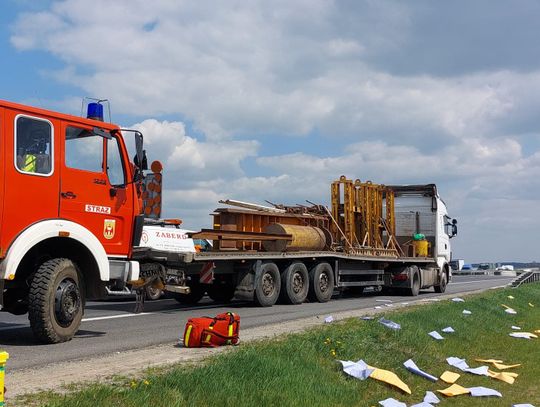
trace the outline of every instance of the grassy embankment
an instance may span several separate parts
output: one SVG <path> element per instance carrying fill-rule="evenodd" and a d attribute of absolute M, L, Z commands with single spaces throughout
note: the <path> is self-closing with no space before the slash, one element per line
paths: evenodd
<path fill-rule="evenodd" d="M 511 326 L 516 325 L 529 332 L 540 329 L 540 284 L 536 283 L 513 289 L 498 290 L 467 298 L 465 303 L 457 303 L 447 300 L 398 312 L 388 312 L 383 316 L 401 324 L 402 330 L 390 331 L 375 320 L 367 321 L 356 319 L 325 325 L 302 334 L 286 336 L 277 341 L 267 341 L 251 344 L 243 344 L 234 351 L 219 355 L 196 367 L 177 367 L 161 375 L 149 375 L 140 380 L 112 385 L 93 385 L 82 391 L 66 395 L 40 395 L 40 404 L 54 406 L 266 406 L 375 406 L 381 400 L 392 397 L 411 405 L 422 400 L 427 389 L 433 391 L 450 386 L 440 381 L 434 383 L 408 372 L 401 364 L 411 357 L 419 367 L 437 376 L 448 370 L 463 374 L 457 383 L 465 387 L 480 386 L 493 388 L 503 393 L 503 398 L 476 398 L 466 395 L 446 399 L 438 393 L 442 401 L 440 406 L 510 406 L 515 403 L 531 403 L 540 406 L 540 339 L 527 340 L 509 337 Z M 471 367 L 481 366 L 474 358 L 500 358 L 507 364 L 522 363 L 521 367 L 509 370 L 520 374 L 512 385 L 494 379 L 460 372 L 447 364 L 445 358 L 452 356 L 465 358 Z M 411 387 L 412 395 L 405 395 L 398 390 L 371 379 L 360 381 L 343 374 L 338 359 L 353 360 L 364 359 L 368 364 L 393 371 Z M 457 332 L 444 335 L 446 340 L 436 341 L 426 334 L 433 330 L 440 330 L 451 325 Z M 517 310 L 517 315 L 506 314 L 501 304 L 506 304 Z M 472 310 L 472 315 L 463 316 L 462 309 Z"/>

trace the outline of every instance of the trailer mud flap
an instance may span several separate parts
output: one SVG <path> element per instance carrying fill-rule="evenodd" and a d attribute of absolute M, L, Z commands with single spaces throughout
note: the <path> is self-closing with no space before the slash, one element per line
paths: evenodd
<path fill-rule="evenodd" d="M 239 270 L 237 275 L 237 279 L 238 283 L 236 287 L 235 293 L 235 297 L 242 300 L 249 301 L 254 300 L 254 293 L 255 283 L 258 277 L 260 279 L 262 262 L 261 260 L 256 260 L 258 261 L 254 262 L 251 268 L 247 268 L 244 270 Z"/>

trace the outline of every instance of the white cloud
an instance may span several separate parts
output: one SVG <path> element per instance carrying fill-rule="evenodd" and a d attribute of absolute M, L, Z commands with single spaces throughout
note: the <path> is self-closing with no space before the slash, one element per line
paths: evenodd
<path fill-rule="evenodd" d="M 196 225 L 209 225 L 207 215 L 219 198 L 300 203 L 305 199 L 328 202 L 329 182 L 342 174 L 383 183 L 408 183 L 437 182 L 448 203 L 467 223 L 457 245 L 470 260 L 483 260 L 476 254 L 478 231 L 495 222 L 492 234 L 497 243 L 481 256 L 498 256 L 507 225 L 537 224 L 530 203 L 540 198 L 540 147 L 538 111 L 540 107 L 540 68 L 534 65 L 525 70 L 487 60 L 486 68 L 464 71 L 465 60 L 449 61 L 449 55 L 481 54 L 473 42 L 457 44 L 455 39 L 436 45 L 425 30 L 433 25 L 419 26 L 419 21 L 436 13 L 435 9 L 390 1 L 364 2 L 294 1 L 241 1 L 217 2 L 118 0 L 114 2 L 70 0 L 53 3 L 47 11 L 21 14 L 13 27 L 12 43 L 18 50 L 45 50 L 57 56 L 66 65 L 52 77 L 82 89 L 86 94 L 110 98 L 117 114 L 144 114 L 135 126 L 144 133 L 150 160 L 160 158 L 165 165 L 167 211 L 187 214 Z M 305 139 L 306 150 L 281 145 L 262 151 L 274 134 Z M 189 135 L 183 122 L 162 120 L 162 116 L 186 118 L 203 137 Z M 446 50 L 445 69 L 429 63 L 444 45 L 455 46 Z M 311 143 L 317 136 L 338 147 L 332 152 L 317 150 Z M 403 57 L 402 50 L 411 51 L 401 73 L 398 57 Z M 497 56 L 497 44 L 492 44 L 492 54 Z M 505 216 L 509 224 L 495 221 Z M 515 256 L 526 258 L 524 249 Z M 530 242 L 533 232 L 523 237 Z"/>

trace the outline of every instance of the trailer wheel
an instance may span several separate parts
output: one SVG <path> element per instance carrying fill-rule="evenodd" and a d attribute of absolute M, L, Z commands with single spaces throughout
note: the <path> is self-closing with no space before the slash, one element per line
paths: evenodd
<path fill-rule="evenodd" d="M 441 280 L 439 285 L 434 286 L 434 289 L 436 293 L 444 293 L 446 289 L 447 283 L 447 276 L 445 272 L 443 271 L 442 270 L 441 276 Z"/>
<path fill-rule="evenodd" d="M 263 307 L 266 307 L 274 305 L 279 297 L 281 282 L 279 270 L 277 266 L 273 263 L 266 263 L 261 266 L 261 271 L 260 278 L 256 282 L 254 299 L 257 304 Z"/>
<path fill-rule="evenodd" d="M 38 269 L 30 283 L 29 298 L 29 319 L 32 330 L 37 339 L 45 343 L 58 343 L 71 340 L 79 328 L 83 316 L 84 300 L 80 287 L 80 278 L 76 266 L 71 260 L 64 258 L 56 258 L 44 262 Z"/>
<path fill-rule="evenodd" d="M 196 304 L 201 300 L 205 293 L 205 289 L 201 286 L 203 285 L 197 283 L 191 286 L 190 287 L 190 293 L 188 294 L 172 293 L 173 298 L 181 304 L 186 305 L 192 305 Z"/>
<path fill-rule="evenodd" d="M 327 302 L 331 299 L 334 288 L 334 277 L 332 267 L 327 263 L 319 263 L 309 271 L 309 285 L 308 298 L 312 301 L 317 301 L 322 303 Z"/>
<path fill-rule="evenodd" d="M 235 288 L 233 284 L 216 284 L 215 282 L 209 286 L 207 291 L 208 295 L 213 301 L 222 303 L 226 303 L 230 302 L 233 298 L 235 293 Z"/>
<path fill-rule="evenodd" d="M 420 274 L 417 266 L 413 266 L 409 267 L 409 272 L 411 280 L 411 287 L 407 289 L 407 291 L 408 295 L 413 296 L 417 296 L 419 295 L 420 287 Z"/>
<path fill-rule="evenodd" d="M 306 266 L 300 262 L 295 262 L 288 266 L 283 272 L 281 276 L 281 284 L 280 299 L 284 302 L 291 304 L 299 304 L 305 301 L 308 293 L 309 283 L 309 278 Z"/>
<path fill-rule="evenodd" d="M 151 300 L 152 301 L 157 300 L 162 296 L 163 292 L 161 289 L 151 286 L 153 285 L 148 285 L 145 289 L 145 295 L 147 300 Z"/>

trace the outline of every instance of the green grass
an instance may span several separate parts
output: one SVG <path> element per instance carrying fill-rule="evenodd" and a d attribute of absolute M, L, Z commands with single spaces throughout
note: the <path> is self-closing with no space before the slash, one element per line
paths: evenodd
<path fill-rule="evenodd" d="M 455 303 L 448 300 L 397 312 L 387 312 L 383 316 L 401 324 L 402 330 L 393 331 L 384 327 L 375 320 L 367 321 L 352 319 L 339 323 L 328 324 L 301 334 L 285 336 L 278 341 L 267 341 L 242 345 L 230 352 L 213 357 L 199 367 L 179 367 L 169 370 L 164 374 L 151 374 L 144 379 L 112 385 L 93 385 L 84 390 L 66 395 L 42 394 L 39 400 L 40 405 L 57 406 L 342 406 L 378 406 L 378 401 L 392 397 L 411 405 L 422 400 L 426 390 L 434 391 L 449 386 L 440 381 L 434 383 L 408 372 L 401 364 L 411 357 L 419 367 L 437 376 L 448 370 L 463 374 L 457 383 L 465 387 L 482 386 L 498 389 L 504 398 L 475 398 L 465 395 L 443 400 L 441 405 L 466 406 L 510 406 L 515 403 L 540 404 L 540 339 L 527 340 L 509 337 L 512 325 L 517 325 L 530 332 L 540 328 L 540 284 L 529 284 L 516 289 L 503 289 L 465 298 L 466 303 Z M 522 363 L 521 367 L 510 370 L 520 374 L 513 385 L 485 377 L 460 372 L 445 363 L 448 356 L 465 357 L 471 367 L 480 366 L 473 358 L 498 358 L 509 364 Z M 372 379 L 361 381 L 345 376 L 337 359 L 348 360 L 364 359 L 370 365 L 391 370 L 410 386 L 412 392 L 410 396 Z M 444 334 L 445 340 L 437 341 L 428 336 L 428 332 L 441 329 L 450 325 L 457 331 L 453 334 Z M 504 313 L 503 303 L 513 307 L 519 314 L 513 315 Z M 464 308 L 473 312 L 470 316 L 461 315 Z M 510 294 L 516 299 L 507 299 Z"/>

